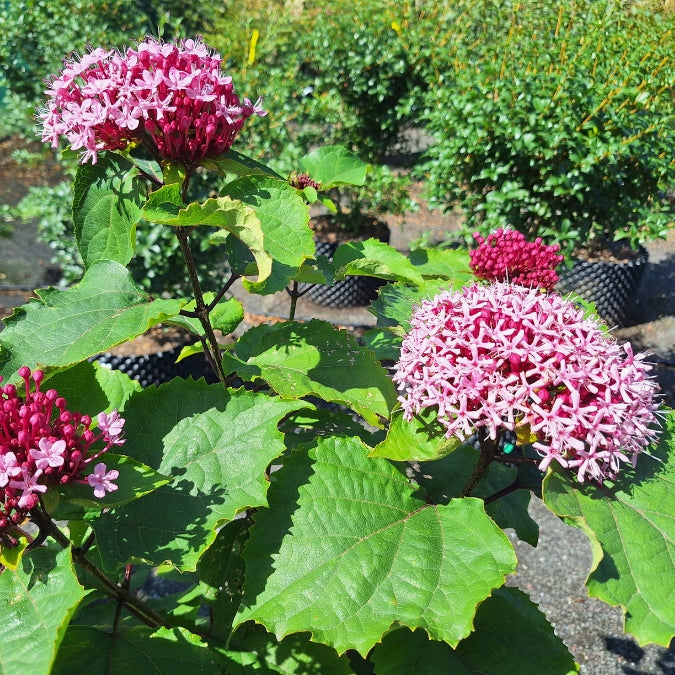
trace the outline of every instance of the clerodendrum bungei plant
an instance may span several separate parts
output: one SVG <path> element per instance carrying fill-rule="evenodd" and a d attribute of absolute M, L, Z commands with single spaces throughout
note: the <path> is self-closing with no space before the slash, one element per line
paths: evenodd
<path fill-rule="evenodd" d="M 149 39 L 124 52 L 95 50 L 70 62 L 51 83 L 41 120 L 44 140 L 56 145 L 62 136 L 83 155 L 74 190 L 76 237 L 87 270 L 79 283 L 65 290 L 46 289 L 8 318 L 0 339 L 0 524 L 3 614 L 0 649 L 3 672 L 116 672 L 168 672 L 423 673 L 478 672 L 563 673 L 577 670 L 573 660 L 535 604 L 522 591 L 504 585 L 517 561 L 504 527 L 536 546 L 538 530 L 526 511 L 532 492 L 563 519 L 583 528 L 593 542 L 594 567 L 588 581 L 591 593 L 626 610 L 626 629 L 640 641 L 667 645 L 674 632 L 673 412 L 658 409 L 648 363 L 615 341 L 595 316 L 546 290 L 559 259 L 556 250 L 500 230 L 470 255 L 450 250 L 414 251 L 409 258 L 377 240 L 341 245 L 332 262 L 317 257 L 308 221 L 309 205 L 327 188 L 364 181 L 365 165 L 342 147 L 319 148 L 303 159 L 290 181 L 230 149 L 247 117 L 264 114 L 261 104 L 238 98 L 219 61 L 199 40 L 170 45 Z M 90 358 L 161 323 L 180 325 L 195 336 L 187 352 L 203 352 L 219 378 L 216 384 L 180 379 L 144 389 L 121 373 L 100 367 Z M 293 320 L 301 283 L 331 283 L 349 274 L 378 276 L 388 281 L 371 307 L 378 323 L 361 341 L 325 322 Z M 126 268 L 134 252 L 135 226 L 142 220 L 171 227 L 182 247 L 193 298 L 151 298 L 133 284 Z M 244 319 L 243 305 L 228 293 L 236 282 L 252 294 L 289 293 L 289 320 L 255 326 L 226 343 Z M 191 244 L 202 237 L 222 248 L 229 270 L 217 295 L 202 293 Z M 223 192 L 202 202 L 191 200 L 191 178 L 205 169 L 223 175 Z"/>

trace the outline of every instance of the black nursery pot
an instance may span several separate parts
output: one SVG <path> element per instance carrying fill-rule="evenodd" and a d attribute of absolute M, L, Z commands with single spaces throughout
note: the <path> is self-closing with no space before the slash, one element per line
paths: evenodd
<path fill-rule="evenodd" d="M 377 298 L 377 290 L 387 282 L 373 277 L 361 276 L 348 276 L 344 279 L 329 285 L 312 285 L 306 293 L 307 298 L 316 305 L 337 309 L 344 308 L 365 306 Z M 345 241 L 335 241 L 330 238 L 325 238 L 321 234 L 317 234 L 314 239 L 316 247 L 316 254 L 326 256 L 331 262 L 338 246 Z M 379 221 L 373 221 L 372 231 L 364 232 L 363 240 L 373 235 L 385 243 L 389 243 L 390 233 L 389 228 L 383 223 Z M 301 284 L 300 291 L 310 285 Z"/>
<path fill-rule="evenodd" d="M 195 354 L 175 363 L 182 349 L 181 345 L 170 350 L 144 355 L 121 356 L 108 353 L 101 354 L 94 358 L 99 363 L 112 369 L 117 369 L 138 381 L 144 388 L 153 385 L 158 385 L 167 382 L 176 377 L 186 378 L 191 377 L 195 379 L 204 377 L 207 382 L 214 383 L 218 379 L 202 354 Z"/>
<path fill-rule="evenodd" d="M 594 304 L 598 315 L 611 327 L 623 327 L 631 324 L 630 320 L 636 296 L 648 262 L 648 252 L 641 246 L 632 259 L 623 262 L 607 261 L 588 261 L 577 259 L 571 268 L 565 268 L 560 272 L 556 290 L 563 295 L 571 292 Z"/>

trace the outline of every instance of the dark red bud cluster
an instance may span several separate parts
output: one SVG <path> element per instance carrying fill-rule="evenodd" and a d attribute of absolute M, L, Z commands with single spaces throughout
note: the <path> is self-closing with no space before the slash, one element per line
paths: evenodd
<path fill-rule="evenodd" d="M 289 184 L 293 187 L 301 190 L 307 187 L 312 187 L 319 191 L 321 186 L 320 183 L 314 180 L 307 174 L 299 174 L 293 173 L 289 178 Z"/>
<path fill-rule="evenodd" d="M 563 256 L 558 253 L 559 245 L 545 245 L 540 237 L 529 243 L 520 231 L 500 228 L 485 238 L 476 231 L 474 238 L 479 246 L 470 252 L 470 266 L 476 277 L 490 282 L 500 281 L 548 290 L 552 290 L 559 279 L 554 269 L 563 261 Z"/>

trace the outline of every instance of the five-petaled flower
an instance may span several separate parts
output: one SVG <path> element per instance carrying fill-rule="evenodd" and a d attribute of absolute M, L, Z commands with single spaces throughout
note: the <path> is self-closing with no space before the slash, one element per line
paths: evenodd
<path fill-rule="evenodd" d="M 536 438 L 532 446 L 542 457 L 539 467 L 544 470 L 553 460 L 575 471 L 580 483 L 588 477 L 599 482 L 616 476 L 622 462 L 635 463 L 637 457 L 657 435 L 655 394 L 658 386 L 648 375 L 652 367 L 644 361 L 644 354 L 633 354 L 630 344 L 620 345 L 595 320 L 585 317 L 583 311 L 558 295 L 543 293 L 537 289 L 502 283 L 487 285 L 475 283 L 457 292 L 446 291 L 422 303 L 412 315 L 411 330 L 404 339 L 394 378 L 402 391 L 400 399 L 406 420 L 426 408 L 434 408 L 448 438 L 453 435 L 464 440 L 482 426 L 493 440 L 506 430 L 528 429 Z"/>
<path fill-rule="evenodd" d="M 108 471 L 105 463 L 96 463 L 93 473 L 89 474 L 86 479 L 88 483 L 94 490 L 94 495 L 100 499 L 104 497 L 106 492 L 112 492 L 117 490 L 118 486 L 112 482 L 119 477 L 119 471 L 115 469 Z"/>
<path fill-rule="evenodd" d="M 253 115 L 265 115 L 260 98 L 255 104 L 246 98 L 241 101 L 234 90 L 231 77 L 224 75 L 220 69 L 222 59 L 198 40 L 183 40 L 179 46 L 149 38 L 122 53 L 115 50 L 94 49 L 77 61 L 67 62 L 60 75 L 50 81 L 46 93 L 50 100 L 39 116 L 42 127 L 42 140 L 57 148 L 61 136 L 65 137 L 73 150 L 82 150 L 81 160 L 96 163 L 99 152 L 123 150 L 134 144 L 141 144 L 158 160 L 179 161 L 190 167 L 205 158 L 215 158 L 229 149 L 247 118 Z"/>

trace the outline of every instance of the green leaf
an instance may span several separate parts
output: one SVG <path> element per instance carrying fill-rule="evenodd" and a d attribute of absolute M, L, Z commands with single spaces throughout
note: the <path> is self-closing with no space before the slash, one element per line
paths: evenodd
<path fill-rule="evenodd" d="M 242 280 L 244 287 L 252 293 L 270 294 L 284 289 L 290 280 L 294 279 L 305 260 L 314 256 L 315 248 L 312 232 L 308 225 L 309 221 L 309 209 L 296 190 L 287 183 L 267 176 L 250 176 L 233 181 L 227 187 L 227 192 L 234 199 L 238 199 L 253 208 L 260 221 L 264 237 L 264 250 L 273 260 L 271 275 L 264 281 L 252 282 L 246 279 Z"/>
<path fill-rule="evenodd" d="M 92 521 L 104 567 L 111 570 L 128 561 L 138 561 L 150 564 L 170 564 L 182 570 L 194 570 L 201 555 L 215 539 L 217 527 L 248 507 L 265 505 L 268 482 L 265 475 L 268 465 L 284 451 L 283 438 L 277 427 L 281 419 L 301 404 L 241 390 L 224 391 L 221 385 L 208 385 L 202 380 L 182 380 L 178 378 L 157 388 L 149 388 L 132 397 L 126 407 L 125 452 L 161 474 L 172 477 L 172 482 L 139 499 L 112 510 Z"/>
<path fill-rule="evenodd" d="M 155 631 L 145 626 L 138 626 L 114 635 L 108 632 L 85 626 L 70 626 L 67 632 L 54 666 L 53 675 L 69 675 L 76 672 L 80 675 L 118 675 L 122 673 L 151 673 L 159 675 L 175 675 L 179 673 L 201 673 L 217 675 L 221 672 L 219 664 L 220 660 L 198 637 L 181 628 L 161 628 Z"/>
<path fill-rule="evenodd" d="M 364 346 L 374 352 L 375 356 L 378 361 L 390 361 L 397 362 L 400 356 L 402 337 L 396 334 L 390 329 L 373 328 L 368 330 L 363 334 L 362 339 Z"/>
<path fill-rule="evenodd" d="M 467 483 L 478 458 L 478 452 L 470 445 L 464 444 L 448 455 L 438 460 L 424 463 L 414 478 L 426 492 L 433 503 L 443 504 L 458 496 Z M 530 490 L 525 488 L 516 490 L 486 505 L 486 513 L 502 528 L 513 528 L 520 539 L 536 547 L 538 539 L 538 524 L 529 516 L 528 509 L 530 498 Z M 519 473 L 517 469 L 497 463 L 492 463 L 472 494 L 484 499 L 494 495 L 513 483 Z"/>
<path fill-rule="evenodd" d="M 182 198 L 182 188 L 180 183 L 171 183 L 160 188 L 150 193 L 146 202 L 143 207 L 143 218 L 149 222 L 157 222 L 166 224 L 170 221 L 175 220 L 179 215 L 181 210 L 186 208 Z"/>
<path fill-rule="evenodd" d="M 444 279 L 436 279 L 423 282 L 423 286 L 417 287 L 402 283 L 390 284 L 380 289 L 378 297 L 371 305 L 369 309 L 377 318 L 379 326 L 401 326 L 407 332 L 410 328 L 410 320 L 414 307 L 423 300 L 432 298 L 440 292 L 450 288 L 448 281 Z"/>
<path fill-rule="evenodd" d="M 664 432 L 658 445 L 649 449 L 651 456 L 639 456 L 636 469 L 624 466 L 616 482 L 605 481 L 603 485 L 573 483 L 567 476 L 552 472 L 544 479 L 543 492 L 544 501 L 551 510 L 567 522 L 580 528 L 590 537 L 593 553 L 593 567 L 586 583 L 590 594 L 624 610 L 626 632 L 633 634 L 641 645 L 651 642 L 667 646 L 675 633 L 675 520 L 673 516 L 673 493 L 675 489 L 675 412 L 669 411 Z"/>
<path fill-rule="evenodd" d="M 237 652 L 232 649 L 222 652 L 226 659 L 225 672 L 229 675 L 247 675 L 253 670 L 261 670 L 267 674 L 277 673 L 285 675 L 306 675 L 310 673 L 328 673 L 332 675 L 348 675 L 353 673 L 347 656 L 338 656 L 335 651 L 327 646 L 310 642 L 309 635 L 291 635 L 279 641 L 259 626 L 251 625 L 237 633 Z"/>
<path fill-rule="evenodd" d="M 258 512 L 244 556 L 248 567 L 243 602 L 234 626 L 252 620 L 262 624 L 279 638 L 293 632 L 311 631 L 313 640 L 333 646 L 340 653 L 352 648 L 364 655 L 395 625 L 424 628 L 432 638 L 455 645 L 470 633 L 476 607 L 515 570 L 516 558 L 508 539 L 485 514 L 480 499 L 455 499 L 446 506 L 428 505 L 413 496 L 414 489 L 400 472 L 385 460 L 367 457 L 365 447 L 358 439 L 335 438 L 319 440 L 315 449 L 295 452 L 276 475 L 269 494 L 270 508 Z"/>
<path fill-rule="evenodd" d="M 259 175 L 267 175 L 278 179 L 285 180 L 282 176 L 273 171 L 270 167 L 238 152 L 231 149 L 216 159 L 206 159 L 201 161 L 201 165 L 209 169 L 217 171 L 222 174 L 234 174 L 238 176 Z"/>
<path fill-rule="evenodd" d="M 239 200 L 226 196 L 209 199 L 202 203 L 192 203 L 183 208 L 171 201 L 173 186 L 167 186 L 154 193 L 144 214 L 145 219 L 175 227 L 187 227 L 208 226 L 220 228 L 220 233 L 210 237 L 212 242 L 231 234 L 244 243 L 255 259 L 259 281 L 265 280 L 271 272 L 272 259 L 267 250 L 263 237 L 263 230 L 256 211 Z M 166 201 L 162 202 L 161 193 L 167 192 Z"/>
<path fill-rule="evenodd" d="M 376 239 L 372 238 L 361 242 L 352 241 L 339 245 L 333 257 L 333 264 L 336 270 L 336 277 L 341 278 L 347 275 L 373 276 L 393 281 L 402 281 L 423 286 L 424 280 L 422 276 L 410 262 L 407 257 L 387 244 Z"/>
<path fill-rule="evenodd" d="M 0 576 L 0 604 L 3 609 L 3 619 L 0 623 L 0 671 L 6 675 L 23 672 L 38 675 L 50 673 L 52 664 L 70 618 L 83 596 L 83 591 L 72 567 L 70 549 L 57 550 L 41 547 L 24 554 L 17 570 L 5 569 Z"/>
<path fill-rule="evenodd" d="M 135 225 L 140 219 L 142 206 L 146 198 L 146 182 L 138 176 L 138 171 L 131 162 L 114 153 L 103 153 L 96 164 L 79 164 L 73 187 L 73 217 L 77 242 L 85 267 L 89 267 L 96 261 L 108 259 L 126 265 L 133 257 L 135 240 Z"/>
<path fill-rule="evenodd" d="M 436 420 L 436 413 L 432 410 L 425 411 L 423 415 L 416 416 L 409 422 L 404 420 L 402 410 L 397 410 L 392 414 L 389 428 L 385 440 L 378 444 L 369 454 L 373 457 L 382 457 L 396 461 L 427 461 L 440 458 L 452 452 L 462 445 L 460 440 L 454 437 L 447 439 L 444 434 L 444 429 Z"/>
<path fill-rule="evenodd" d="M 122 412 L 126 402 L 133 393 L 141 390 L 140 384 L 121 371 L 102 366 L 96 362 L 83 361 L 67 369 L 57 372 L 46 378 L 42 387 L 43 392 L 51 388 L 58 390 L 60 396 L 64 397 L 68 404 L 68 409 L 75 410 L 88 415 L 95 419 L 99 412 L 108 412 L 114 409 Z"/>
<path fill-rule="evenodd" d="M 479 606 L 474 623 L 474 631 L 453 649 L 448 644 L 433 641 L 421 630 L 398 629 L 386 635 L 381 644 L 376 646 L 371 657 L 377 673 L 392 675 L 483 675 L 488 672 L 503 675 L 541 675 L 546 672 L 564 675 L 578 672 L 578 668 L 564 644 L 555 634 L 545 616 L 523 591 L 513 588 L 499 588 Z"/>
<path fill-rule="evenodd" d="M 348 406 L 372 425 L 381 426 L 380 417 L 387 417 L 396 400 L 395 389 L 384 368 L 375 360 L 373 355 L 359 346 L 351 335 L 335 329 L 331 324 L 316 319 L 304 324 L 293 322 L 282 322 L 272 325 L 265 324 L 250 329 L 236 344 L 237 359 L 226 353 L 224 357 L 225 368 L 236 372 L 243 378 L 251 380 L 258 378 L 263 379 L 284 398 L 300 398 L 313 395 L 328 401 Z"/>
<path fill-rule="evenodd" d="M 64 500 L 90 508 L 109 508 L 129 502 L 142 496 L 168 483 L 169 479 L 137 461 L 127 456 L 106 452 L 97 460 L 105 463 L 108 470 L 119 470 L 119 477 L 114 481 L 118 486 L 118 490 L 111 492 L 107 492 L 103 498 L 99 499 L 94 496 L 92 486 L 81 484 L 70 484 L 60 488 L 60 492 Z M 89 473 L 93 472 L 94 463 L 92 463 Z"/>
<path fill-rule="evenodd" d="M 353 152 L 342 146 L 325 146 L 317 149 L 300 159 L 299 163 L 302 171 L 306 173 L 314 180 L 320 183 L 320 189 L 325 190 L 344 185 L 353 185 L 360 186 L 365 183 L 369 165 L 364 162 Z"/>
<path fill-rule="evenodd" d="M 31 368 L 64 367 L 72 365 L 138 336 L 152 326 L 178 314 L 181 305 L 178 300 L 153 300 L 135 284 L 126 268 L 114 261 L 98 261 L 89 268 L 80 283 L 66 290 L 46 289 L 36 291 L 38 298 L 19 308 L 8 318 L 0 339 L 0 374 L 11 380 L 20 366 L 26 365 Z"/>
<path fill-rule="evenodd" d="M 473 274 L 469 266 L 469 257 L 467 249 L 451 249 L 425 248 L 411 251 L 408 255 L 408 259 L 420 274 L 426 278 L 441 278 L 452 280 L 451 288 L 458 289 L 473 279 Z"/>

